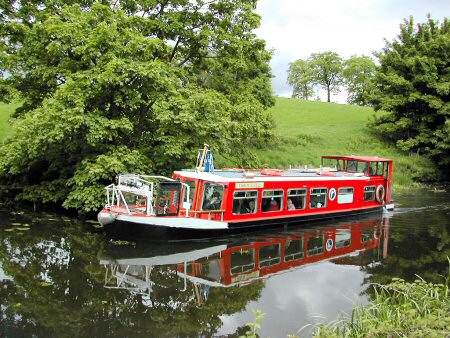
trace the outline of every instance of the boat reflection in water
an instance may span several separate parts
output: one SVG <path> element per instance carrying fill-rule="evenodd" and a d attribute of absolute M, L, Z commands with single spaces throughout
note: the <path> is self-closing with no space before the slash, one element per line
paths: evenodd
<path fill-rule="evenodd" d="M 165 283 L 160 277 L 153 279 L 155 269 L 164 267 L 180 278 L 179 291 L 186 291 L 189 282 L 193 283 L 197 301 L 202 304 L 206 300 L 211 287 L 228 287 L 246 285 L 279 274 L 295 270 L 306 265 L 328 260 L 336 264 L 363 265 L 369 262 L 378 261 L 387 256 L 388 225 L 389 219 L 380 216 L 332 224 L 326 224 L 318 227 L 260 234 L 252 237 L 214 241 L 179 243 L 153 243 L 133 248 L 115 247 L 100 254 L 100 263 L 106 267 L 105 288 L 129 289 L 132 293 L 150 294 L 157 283 Z"/>

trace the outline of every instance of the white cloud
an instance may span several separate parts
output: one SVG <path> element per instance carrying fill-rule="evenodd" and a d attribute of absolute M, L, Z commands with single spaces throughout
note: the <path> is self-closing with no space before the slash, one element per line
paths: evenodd
<path fill-rule="evenodd" d="M 384 38 L 390 41 L 396 37 L 399 32 L 399 25 L 412 14 L 417 22 L 423 22 L 429 12 L 434 18 L 440 20 L 450 12 L 450 1 L 446 0 L 413 1 L 399 0 L 317 0 L 313 1 L 297 0 L 260 0 L 256 11 L 262 16 L 262 25 L 257 31 L 257 35 L 267 41 L 267 49 L 274 49 L 274 54 L 271 64 L 275 78 L 273 82 L 275 92 L 281 96 L 290 96 L 292 90 L 286 83 L 288 63 L 300 58 L 304 59 L 315 53 L 330 50 L 339 53 L 342 57 L 347 58 L 354 54 L 371 56 L 373 52 L 381 50 L 385 45 Z"/>
<path fill-rule="evenodd" d="M 367 286 L 364 282 L 366 275 L 359 266 L 345 265 L 339 265 L 329 262 L 322 262 L 315 264 L 308 265 L 296 270 L 288 271 L 284 274 L 273 276 L 266 280 L 260 298 L 255 301 L 249 302 L 242 312 L 220 317 L 223 324 L 217 335 L 225 335 L 235 332 L 237 328 L 254 321 L 253 309 L 261 309 L 266 315 L 262 322 L 262 327 L 258 334 L 262 337 L 285 337 L 289 334 L 294 334 L 302 327 L 308 324 L 314 324 L 317 320 L 317 316 L 321 316 L 320 322 L 328 322 L 336 319 L 343 312 L 349 313 L 356 304 L 367 304 L 367 298 L 363 293 Z M 307 335 L 308 330 L 301 331 L 301 336 Z"/>

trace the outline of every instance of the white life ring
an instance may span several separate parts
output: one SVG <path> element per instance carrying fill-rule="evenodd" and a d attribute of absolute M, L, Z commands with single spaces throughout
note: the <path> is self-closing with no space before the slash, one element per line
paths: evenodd
<path fill-rule="evenodd" d="M 336 197 L 337 193 L 336 195 L 336 190 L 335 188 L 331 188 L 329 192 L 329 195 L 328 196 L 331 201 L 334 201 Z"/>
<path fill-rule="evenodd" d="M 328 240 L 327 238 L 326 245 L 326 249 L 327 251 L 331 251 L 333 249 L 333 245 L 334 245 L 333 239 L 329 238 Z"/>
<path fill-rule="evenodd" d="M 383 203 L 385 196 L 385 189 L 383 185 L 379 185 L 376 190 L 376 194 L 375 197 L 378 203 Z"/>

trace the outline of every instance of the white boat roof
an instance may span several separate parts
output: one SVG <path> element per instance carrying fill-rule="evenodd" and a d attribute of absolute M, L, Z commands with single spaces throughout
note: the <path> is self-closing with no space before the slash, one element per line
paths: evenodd
<path fill-rule="evenodd" d="M 330 176 L 326 175 L 327 171 L 321 173 L 320 169 L 310 170 L 312 169 L 294 169 L 282 170 L 279 174 L 280 176 L 263 175 L 260 170 L 244 170 L 238 169 L 224 170 L 220 169 L 213 172 L 208 172 L 192 170 L 187 170 L 175 171 L 174 173 L 185 178 L 198 179 L 214 182 L 228 183 L 235 182 L 264 182 L 309 181 L 339 181 L 346 180 L 351 181 L 370 180 L 370 177 L 360 173 L 353 174 L 348 172 L 340 171 L 333 171 L 334 176 Z"/>

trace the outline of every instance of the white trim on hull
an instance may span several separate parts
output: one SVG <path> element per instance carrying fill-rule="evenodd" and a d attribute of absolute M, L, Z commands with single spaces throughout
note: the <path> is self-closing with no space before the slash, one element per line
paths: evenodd
<path fill-rule="evenodd" d="M 104 225 L 114 222 L 115 220 L 145 225 L 151 225 L 172 228 L 199 230 L 220 230 L 229 228 L 228 222 L 217 221 L 188 217 L 164 217 L 142 216 L 136 216 L 120 214 L 116 214 L 103 211 L 98 214 L 99 222 Z M 107 223 L 102 223 L 101 219 L 109 219 L 112 221 Z"/>

